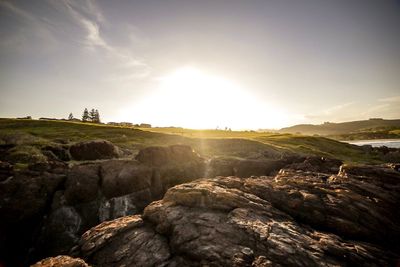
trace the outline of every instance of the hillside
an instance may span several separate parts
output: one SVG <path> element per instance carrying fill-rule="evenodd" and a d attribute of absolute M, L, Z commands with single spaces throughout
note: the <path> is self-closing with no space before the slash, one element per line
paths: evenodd
<path fill-rule="evenodd" d="M 400 138 L 400 136 L 393 130 L 400 129 L 400 120 L 368 119 L 370 120 L 354 121 L 339 123 L 326 123 L 318 125 L 306 124 L 297 125 L 280 129 L 279 132 L 282 133 L 294 133 L 308 135 L 314 135 L 333 136 L 338 138 L 347 139 L 348 136 L 353 136 L 352 140 L 353 139 L 366 138 L 370 138 L 374 139 L 379 138 Z"/>
<path fill-rule="evenodd" d="M 135 155 L 141 148 L 152 146 L 164 146 L 178 144 L 188 145 L 205 157 L 217 156 L 240 157 L 256 157 L 266 151 L 285 153 L 298 153 L 337 158 L 347 162 L 363 162 L 376 163 L 381 161 L 379 155 L 375 153 L 365 153 L 362 148 L 322 137 L 314 137 L 290 134 L 280 134 L 264 132 L 201 130 L 193 130 L 177 128 L 163 128 L 139 129 L 119 127 L 96 124 L 82 123 L 63 121 L 46 121 L 30 120 L 0 119 L 0 146 L 16 145 L 13 151 L 17 160 L 28 163 L 32 154 L 37 153 L 40 159 L 42 149 L 50 145 L 54 146 L 67 145 L 82 141 L 98 139 L 108 140 L 125 151 L 126 155 Z"/>

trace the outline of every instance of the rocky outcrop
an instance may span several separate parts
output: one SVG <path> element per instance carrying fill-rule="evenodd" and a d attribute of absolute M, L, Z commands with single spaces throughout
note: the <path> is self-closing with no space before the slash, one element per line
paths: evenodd
<path fill-rule="evenodd" d="M 280 171 L 277 175 L 245 178 L 231 177 L 222 177 L 203 179 L 179 185 L 169 189 L 162 200 L 154 202 L 145 208 L 143 216 L 138 215 L 126 217 L 103 223 L 86 232 L 81 238 L 78 249 L 79 254 L 86 262 L 98 266 L 284 266 L 395 266 L 399 258 L 400 248 L 397 241 L 400 236 L 400 218 L 397 206 L 400 200 L 400 174 L 386 176 L 387 168 L 376 168 L 376 173 L 367 172 L 370 176 L 339 173 L 331 176 L 318 173 L 287 169 Z"/>
<path fill-rule="evenodd" d="M 55 257 L 47 258 L 38 262 L 31 266 L 32 267 L 89 267 L 82 259 L 76 258 L 72 258 L 68 256 L 59 256 Z"/>
<path fill-rule="evenodd" d="M 281 168 L 288 168 L 292 169 L 317 172 L 329 174 L 337 174 L 342 163 L 340 160 L 314 156 L 304 156 L 293 154 L 288 155 L 283 155 L 271 157 L 267 157 L 268 155 L 254 159 L 229 158 L 223 157 L 214 157 L 208 161 L 207 168 L 206 177 L 227 176 L 233 176 L 245 178 L 252 176 L 263 176 L 276 174 Z"/>
<path fill-rule="evenodd" d="M 34 240 L 37 236 L 37 232 L 44 215 L 47 211 L 56 190 L 62 185 L 65 180 L 65 175 L 56 172 L 67 169 L 65 165 L 61 166 L 54 167 L 54 172 L 43 171 L 39 172 L 30 169 L 22 171 L 12 171 L 5 180 L 0 182 L 0 218 L 0 261 L 13 262 L 17 258 L 20 265 L 11 264 L 15 266 L 26 265 L 26 257 L 29 253 L 29 249 L 33 244 Z"/>
<path fill-rule="evenodd" d="M 88 160 L 107 159 L 118 158 L 121 153 L 118 147 L 117 147 L 110 142 L 105 140 L 95 140 L 93 141 L 89 141 L 81 142 L 71 145 L 69 151 L 72 159 L 79 160 Z"/>
<path fill-rule="evenodd" d="M 317 249 L 318 258 L 330 253 L 357 253 L 344 248 L 348 244 L 359 249 L 367 241 L 366 254 L 375 261 L 376 255 L 382 252 L 382 247 L 390 251 L 399 252 L 395 240 L 398 236 L 397 224 L 399 216 L 395 208 L 398 198 L 398 174 L 395 166 L 343 166 L 338 174 L 340 161 L 294 154 L 256 153 L 249 159 L 216 157 L 206 161 L 187 146 L 177 145 L 169 147 L 154 147 L 142 149 L 135 159 L 109 159 L 66 164 L 59 160 L 40 162 L 28 165 L 24 170 L 19 170 L 12 164 L 0 161 L 0 216 L 0 262 L 5 261 L 7 265 L 25 266 L 28 262 L 53 255 L 66 254 L 81 240 L 78 250 L 90 264 L 105 266 L 113 261 L 133 265 L 153 265 L 189 266 L 202 264 L 243 266 L 247 265 L 266 266 L 282 259 L 267 253 L 285 254 L 281 247 L 270 249 L 272 245 L 256 239 L 257 231 L 268 233 L 270 227 L 290 236 L 296 245 L 292 252 L 297 255 L 300 248 L 324 246 L 316 241 L 306 241 L 320 235 L 336 246 L 339 252 L 326 251 L 321 248 Z M 296 232 L 294 237 L 284 231 L 287 224 Z M 193 180 L 203 177 L 222 176 L 235 177 Z M 389 262 L 392 256 L 388 251 L 382 262 Z M 298 258 L 299 262 L 312 263 L 309 259 Z M 83 233 L 96 225 L 100 225 L 91 230 L 81 239 Z M 339 262 L 338 256 L 330 256 L 333 262 Z M 224 253 L 218 246 L 229 247 Z M 138 250 L 137 254 L 126 254 L 133 250 Z M 134 215 L 142 213 L 144 208 L 144 217 Z M 164 198 L 161 202 L 149 203 Z M 96 232 L 96 241 L 92 241 Z"/>

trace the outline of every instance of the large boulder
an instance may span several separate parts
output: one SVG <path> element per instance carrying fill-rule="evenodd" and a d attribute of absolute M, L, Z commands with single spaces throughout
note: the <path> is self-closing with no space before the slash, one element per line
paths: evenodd
<path fill-rule="evenodd" d="M 69 150 L 71 157 L 75 160 L 89 160 L 108 159 L 117 158 L 121 155 L 119 148 L 114 145 L 110 142 L 105 140 L 95 140 L 91 141 L 80 142 L 72 145 Z"/>
<path fill-rule="evenodd" d="M 143 190 L 150 190 L 151 186 L 152 186 L 151 181 L 153 171 L 151 168 L 136 161 L 130 160 L 112 160 L 101 163 L 100 174 L 102 178 L 101 187 L 102 191 L 106 198 L 111 198 L 120 196 Z"/>
<path fill-rule="evenodd" d="M 32 265 L 31 267 L 89 267 L 89 265 L 85 263 L 82 259 L 69 257 L 71 256 L 61 255 L 63 256 L 51 257 L 47 258 L 40 261 Z"/>
<path fill-rule="evenodd" d="M 88 231 L 82 236 L 78 249 L 79 255 L 89 263 L 98 266 L 155 266 L 319 266 L 395 266 L 400 254 L 398 243 L 400 235 L 400 221 L 397 205 L 400 201 L 400 182 L 388 184 L 384 183 L 372 183 L 363 177 L 349 174 L 328 176 L 318 173 L 290 170 L 283 170 L 274 177 L 253 177 L 249 178 L 225 177 L 203 179 L 170 188 L 162 200 L 154 202 L 145 208 L 143 216 L 131 216 L 104 223 Z M 378 175 L 373 179 L 380 180 Z"/>
<path fill-rule="evenodd" d="M 98 266 L 163 266 L 163 263 L 167 261 L 170 256 L 170 252 L 168 246 L 168 240 L 164 237 L 156 233 L 154 229 L 144 223 L 140 216 L 136 215 L 121 218 L 103 223 L 86 232 L 82 237 L 81 247 L 82 251 L 86 256 L 91 258 L 91 262 Z M 101 247 L 105 248 L 100 251 Z"/>
<path fill-rule="evenodd" d="M 100 183 L 100 178 L 99 174 L 100 172 L 100 168 L 99 164 L 86 164 L 82 165 L 76 165 L 72 167 L 68 170 L 66 183 L 65 184 L 65 192 L 64 194 L 68 204 L 72 205 L 80 203 L 90 202 L 96 199 L 99 193 Z"/>

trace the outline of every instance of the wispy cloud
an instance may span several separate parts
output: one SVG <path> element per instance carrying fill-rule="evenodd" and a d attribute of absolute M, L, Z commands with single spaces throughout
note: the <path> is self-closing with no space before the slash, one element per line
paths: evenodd
<path fill-rule="evenodd" d="M 372 117 L 387 117 L 396 118 L 400 117 L 400 96 L 391 96 L 393 97 L 381 98 L 379 99 L 368 108 L 364 111 L 361 114 L 365 116 Z"/>
<path fill-rule="evenodd" d="M 81 5 L 69 0 L 64 0 L 62 1 L 53 1 L 53 5 L 63 5 L 66 11 L 74 22 L 79 24 L 82 29 L 86 32 L 85 38 L 82 43 L 84 48 L 94 52 L 98 51 L 102 53 L 106 52 L 106 56 L 112 61 L 116 68 L 114 72 L 110 76 L 104 80 L 113 82 L 116 81 L 123 82 L 147 77 L 150 74 L 151 70 L 150 66 L 142 60 L 132 55 L 131 52 L 126 49 L 113 45 L 104 38 L 101 32 L 102 24 L 107 20 L 94 0 L 88 0 L 84 1 L 85 4 Z"/>
<path fill-rule="evenodd" d="M 355 103 L 354 100 L 353 102 L 349 102 L 337 105 L 334 106 L 324 110 L 323 113 L 323 114 L 328 115 L 334 114 L 342 110 L 347 108 Z"/>
<path fill-rule="evenodd" d="M 400 96 L 391 96 L 393 97 L 383 98 L 382 98 L 377 101 L 382 102 L 395 103 L 399 103 L 400 101 Z"/>
<path fill-rule="evenodd" d="M 22 44 L 27 35 L 34 35 L 42 40 L 42 42 L 46 47 L 44 48 L 48 49 L 56 43 L 56 39 L 49 28 L 49 25 L 45 18 L 41 18 L 36 16 L 32 13 L 18 6 L 13 2 L 8 1 L 0 0 L 0 8 L 7 10 L 9 14 L 13 14 L 20 22 L 24 24 L 26 29 L 22 32 L 13 32 L 11 36 L 7 36 L 7 38 L 2 38 L 1 45 L 14 48 L 18 48 L 19 45 Z"/>

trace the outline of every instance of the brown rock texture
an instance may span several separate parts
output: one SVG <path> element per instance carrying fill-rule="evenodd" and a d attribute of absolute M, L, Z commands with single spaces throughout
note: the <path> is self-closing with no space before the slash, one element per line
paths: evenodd
<path fill-rule="evenodd" d="M 246 178 L 230 177 L 205 178 L 170 188 L 162 200 L 154 202 L 145 208 L 143 216 L 138 215 L 121 218 L 101 224 L 86 232 L 81 238 L 78 250 L 81 257 L 94 266 L 397 266 L 400 249 L 398 243 L 400 235 L 398 204 L 400 199 L 400 174 L 390 171 L 385 167 L 378 167 L 372 176 L 339 173 L 339 175 L 332 175 L 288 169 L 280 171 L 276 176 L 262 176 Z M 372 174 L 359 167 L 362 174 Z"/>
<path fill-rule="evenodd" d="M 118 158 L 121 153 L 118 147 L 117 147 L 110 142 L 105 140 L 94 140 L 92 141 L 86 141 L 77 143 L 72 145 L 69 150 L 71 157 L 76 160 L 90 160 L 105 159 Z"/>
<path fill-rule="evenodd" d="M 44 259 L 30 266 L 33 267 L 89 267 L 89 265 L 85 263 L 82 259 L 69 257 L 70 256 L 61 255 L 63 256 L 52 257 Z"/>

